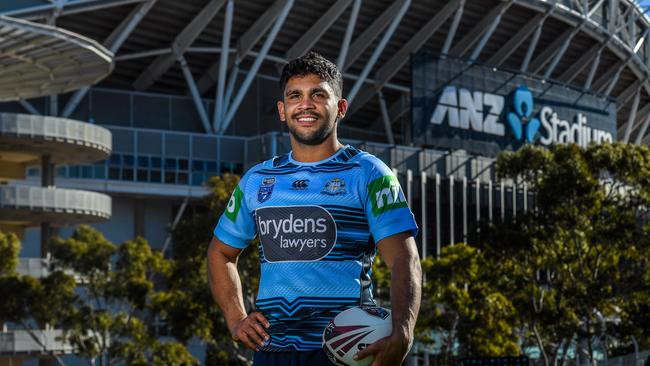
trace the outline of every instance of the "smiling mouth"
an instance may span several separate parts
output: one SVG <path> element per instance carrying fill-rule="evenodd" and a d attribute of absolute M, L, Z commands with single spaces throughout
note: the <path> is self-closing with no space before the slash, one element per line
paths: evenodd
<path fill-rule="evenodd" d="M 318 117 L 309 115 L 311 116 L 300 116 L 296 118 L 295 118 L 297 122 L 306 124 L 310 124 L 316 122 L 318 118 Z"/>

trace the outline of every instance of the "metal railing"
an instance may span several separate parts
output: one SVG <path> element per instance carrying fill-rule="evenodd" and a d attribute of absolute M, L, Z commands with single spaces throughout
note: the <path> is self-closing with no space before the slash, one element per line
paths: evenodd
<path fill-rule="evenodd" d="M 64 189 L 49 187 L 11 186 L 0 187 L 0 209 L 25 209 L 33 211 L 48 211 L 78 214 L 96 216 L 108 219 L 111 215 L 111 200 L 110 196 L 104 194 L 79 190 Z"/>
<path fill-rule="evenodd" d="M 45 353 L 44 348 L 48 351 L 54 351 L 58 353 L 73 353 L 72 346 L 60 340 L 63 334 L 63 330 L 38 330 L 34 331 L 42 346 L 34 340 L 27 330 L 11 330 L 4 332 L 0 332 L 0 354 L 16 354 Z"/>
<path fill-rule="evenodd" d="M 650 360 L 650 350 L 646 350 L 638 353 L 638 354 L 633 353 L 621 356 L 615 357 L 605 360 L 598 361 L 598 366 L 644 366 L 646 361 L 646 360 Z"/>
<path fill-rule="evenodd" d="M 86 146 L 91 146 L 110 154 L 112 147 L 112 135 L 110 131 L 103 127 L 87 123 L 56 117 L 22 114 L 0 113 L 0 135 L 33 138 L 37 138 L 60 141 L 70 143 L 74 143 Z"/>
<path fill-rule="evenodd" d="M 47 262 L 47 259 L 41 258 L 28 258 L 20 257 L 18 265 L 16 269 L 18 274 L 31 277 L 38 278 L 46 277 L 49 273 Z"/>

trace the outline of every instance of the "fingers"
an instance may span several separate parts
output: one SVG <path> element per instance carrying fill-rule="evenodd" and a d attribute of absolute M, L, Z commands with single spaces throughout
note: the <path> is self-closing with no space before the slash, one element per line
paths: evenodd
<path fill-rule="evenodd" d="M 377 354 L 382 348 L 382 343 L 383 343 L 380 339 L 380 341 L 373 343 L 357 353 L 353 358 L 356 360 L 360 360 L 367 357 L 371 355 Z"/>
<path fill-rule="evenodd" d="M 264 315 L 260 312 L 254 312 L 249 315 L 256 319 L 258 323 L 262 324 L 265 328 L 269 328 L 270 326 L 270 324 Z"/>
<path fill-rule="evenodd" d="M 262 325 L 267 328 L 271 325 L 262 314 L 258 312 L 255 312 L 250 314 L 245 318 L 241 320 L 233 336 L 235 340 L 241 341 L 246 347 L 258 352 L 260 347 L 264 346 L 269 337 Z"/>
<path fill-rule="evenodd" d="M 242 329 L 237 337 L 246 347 L 255 351 L 257 351 L 259 347 L 259 346 L 254 343 L 250 338 L 248 334 L 245 330 Z"/>

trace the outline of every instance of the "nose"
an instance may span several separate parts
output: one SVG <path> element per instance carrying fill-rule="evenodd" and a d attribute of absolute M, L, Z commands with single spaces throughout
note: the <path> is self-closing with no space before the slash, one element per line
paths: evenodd
<path fill-rule="evenodd" d="M 301 101 L 297 107 L 299 110 L 303 110 L 314 109 L 315 107 L 314 101 L 313 101 L 312 97 L 308 95 L 302 98 Z"/>

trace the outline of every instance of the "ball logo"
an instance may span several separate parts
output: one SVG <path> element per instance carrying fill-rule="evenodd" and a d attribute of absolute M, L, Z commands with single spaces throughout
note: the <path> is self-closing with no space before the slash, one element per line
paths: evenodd
<path fill-rule="evenodd" d="M 541 125 L 540 120 L 536 118 L 531 118 L 533 111 L 533 96 L 530 90 L 525 85 L 521 85 L 512 92 L 512 110 L 514 111 L 507 114 L 507 122 L 513 134 L 517 140 L 522 140 L 522 133 L 525 127 L 525 140 L 531 144 L 534 140 L 536 135 Z"/>
<path fill-rule="evenodd" d="M 359 351 L 367 347 L 369 344 L 360 342 L 364 338 L 374 332 L 376 330 L 368 326 L 364 325 L 348 326 L 343 326 L 335 327 L 333 322 L 325 329 L 324 340 L 329 343 L 331 348 L 339 357 L 343 357 L 348 352 L 354 348 Z M 338 364 L 340 362 L 334 361 Z"/>
<path fill-rule="evenodd" d="M 391 314 L 385 309 L 380 307 L 374 306 L 370 307 L 362 307 L 361 309 L 370 315 L 385 320 Z"/>
<path fill-rule="evenodd" d="M 272 206 L 270 207 L 263 207 L 256 210 L 255 219 L 262 249 L 266 260 L 270 262 L 301 261 L 317 261 L 328 255 L 335 245 L 337 232 L 334 220 L 328 211 L 319 206 Z"/>

